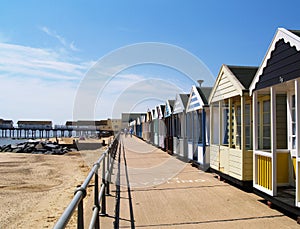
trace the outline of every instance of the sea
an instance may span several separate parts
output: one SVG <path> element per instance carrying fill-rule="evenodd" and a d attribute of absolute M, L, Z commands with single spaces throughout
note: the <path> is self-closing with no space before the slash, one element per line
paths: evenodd
<path fill-rule="evenodd" d="M 12 144 L 12 145 L 20 143 L 26 142 L 29 140 L 27 139 L 20 139 L 4 138 L 0 138 L 0 146 Z"/>

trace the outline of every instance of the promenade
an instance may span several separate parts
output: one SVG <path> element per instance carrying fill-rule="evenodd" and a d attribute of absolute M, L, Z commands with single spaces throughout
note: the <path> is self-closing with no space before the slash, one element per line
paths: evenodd
<path fill-rule="evenodd" d="M 237 188 L 227 183 L 218 180 L 214 174 L 203 172 L 193 167 L 188 163 L 183 162 L 161 150 L 154 147 L 135 137 L 121 136 L 122 147 L 120 158 L 120 163 L 115 163 L 114 170 L 114 175 L 112 176 L 111 195 L 107 199 L 107 212 L 108 216 L 100 218 L 100 227 L 103 228 L 297 228 L 299 227 L 294 219 L 290 218 L 279 211 L 268 207 L 263 199 L 252 193 L 248 193 Z"/>

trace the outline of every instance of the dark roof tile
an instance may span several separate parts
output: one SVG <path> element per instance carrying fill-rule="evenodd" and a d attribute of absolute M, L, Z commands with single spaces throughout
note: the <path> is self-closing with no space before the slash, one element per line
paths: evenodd
<path fill-rule="evenodd" d="M 227 66 L 230 70 L 240 82 L 246 89 L 249 89 L 251 83 L 258 69 L 258 67 L 248 66 L 228 66 L 227 64 Z"/>

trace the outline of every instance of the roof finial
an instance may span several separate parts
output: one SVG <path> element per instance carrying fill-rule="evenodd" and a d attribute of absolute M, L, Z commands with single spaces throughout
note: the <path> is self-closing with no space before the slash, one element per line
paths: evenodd
<path fill-rule="evenodd" d="M 201 86 L 204 81 L 205 80 L 197 80 L 197 81 L 199 85 L 200 88 Z"/>

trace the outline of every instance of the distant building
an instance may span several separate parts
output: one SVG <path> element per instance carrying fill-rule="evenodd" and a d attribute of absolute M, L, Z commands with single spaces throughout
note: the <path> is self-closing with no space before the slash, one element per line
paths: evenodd
<path fill-rule="evenodd" d="M 109 119 L 105 120 L 101 120 L 100 130 L 109 131 L 113 131 L 115 132 L 120 131 L 121 127 L 122 124 L 121 119 Z"/>
<path fill-rule="evenodd" d="M 128 128 L 129 123 L 135 120 L 138 120 L 136 119 L 141 117 L 141 115 L 146 115 L 146 113 L 122 113 L 122 120 L 121 120 L 122 122 L 121 127 L 122 129 L 127 128 Z"/>
<path fill-rule="evenodd" d="M 52 121 L 18 121 L 17 124 L 19 128 L 32 129 L 52 129 Z"/>
<path fill-rule="evenodd" d="M 94 128 L 98 130 L 105 131 L 119 131 L 121 128 L 121 119 L 109 119 L 105 120 L 85 120 L 71 121 L 67 121 L 66 124 L 67 127 L 70 128 L 94 129 Z"/>
<path fill-rule="evenodd" d="M 13 121 L 12 120 L 8 120 L 0 119 L 0 127 L 3 128 L 13 128 Z"/>

